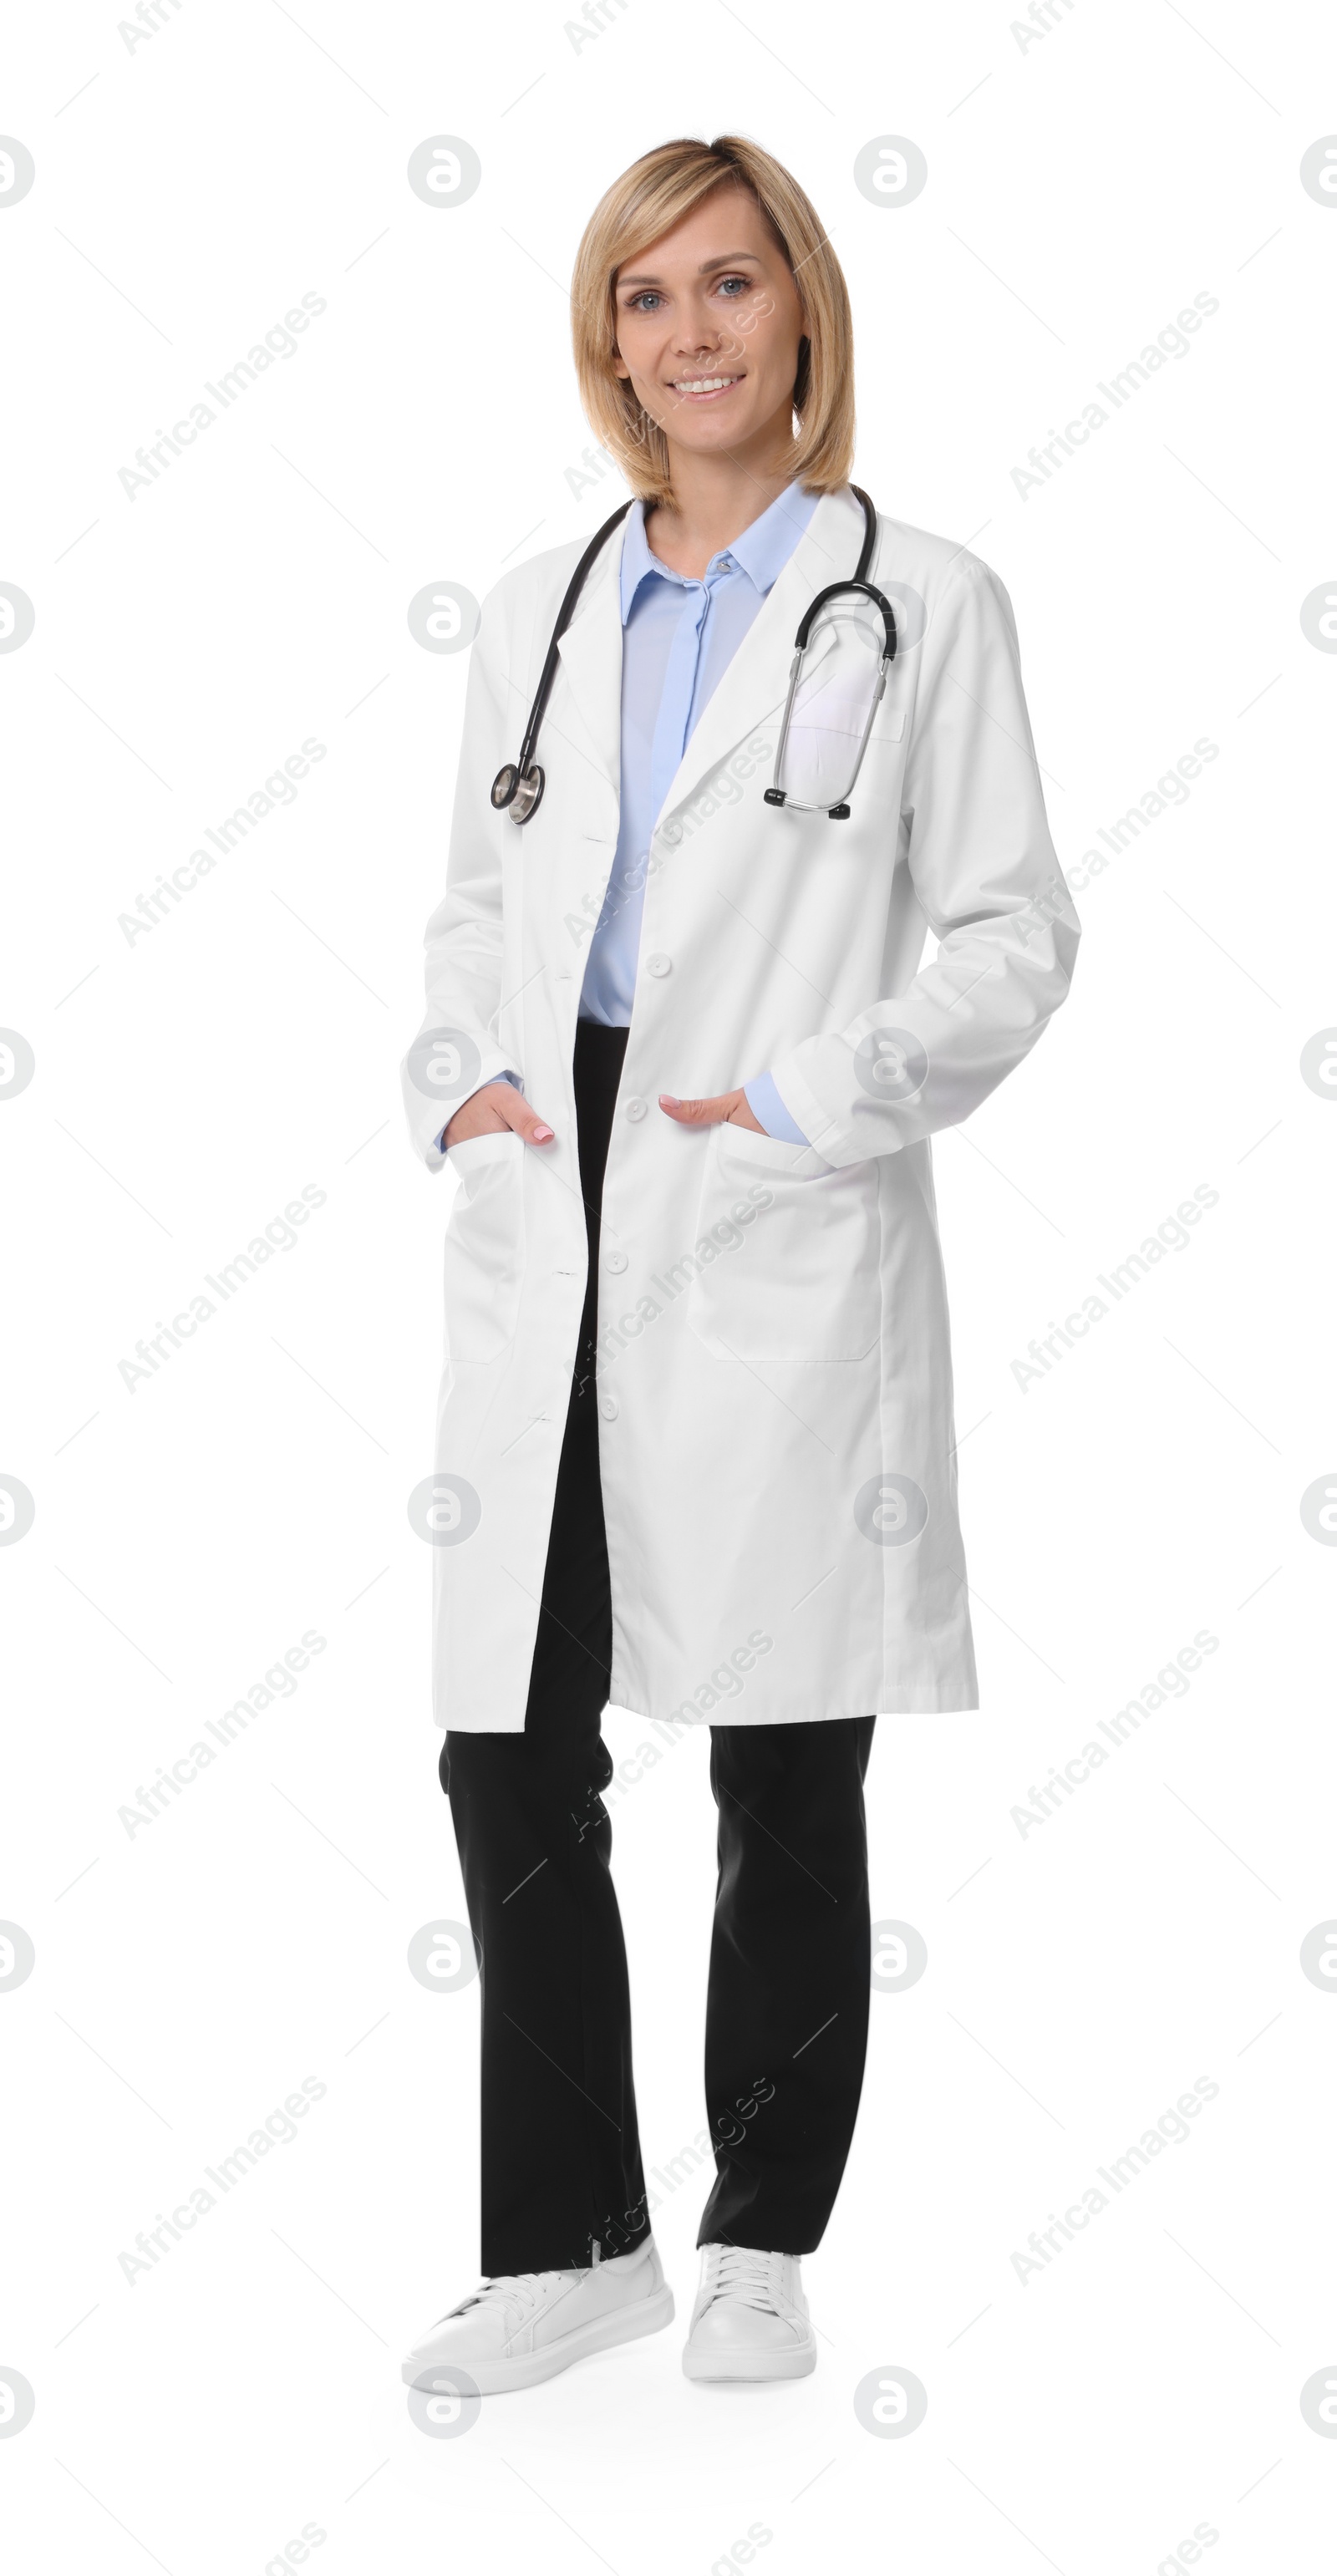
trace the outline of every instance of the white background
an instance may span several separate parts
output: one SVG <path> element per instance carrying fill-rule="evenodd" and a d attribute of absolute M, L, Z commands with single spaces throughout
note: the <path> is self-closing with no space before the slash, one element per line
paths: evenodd
<path fill-rule="evenodd" d="M 8 1638 L 0 1914 L 30 1934 L 37 1964 L 0 2003 L 7 2073 L 3 2370 L 31 2383 L 37 2411 L 0 2457 L 21 2570 L 257 2576 L 311 2523 L 318 2569 L 709 2570 L 761 2561 L 776 2575 L 893 2553 L 923 2576 L 960 2568 L 1151 2576 L 1202 2523 L 1221 2576 L 1320 2564 L 1337 2452 L 1301 2415 L 1301 2387 L 1337 2364 L 1331 2158 L 1335 1997 L 1301 1973 L 1300 1941 L 1334 1906 L 1330 1552 L 1301 1526 L 1300 1495 L 1332 1470 L 1330 1158 L 1337 1110 L 1300 1078 L 1301 1047 L 1335 1021 L 1329 804 L 1320 787 L 1337 661 L 1304 638 L 1300 603 L 1336 574 L 1327 333 L 1337 213 L 1300 186 L 1301 153 L 1337 123 L 1337 87 L 1318 12 L 1079 0 L 1023 48 L 1002 5 L 898 12 L 633 0 L 575 45 L 558 5 L 479 10 L 188 0 L 130 51 L 107 6 L 13 19 L 2 122 L 35 157 L 32 191 L 2 211 L 9 429 L 1 576 L 34 602 L 34 634 L 1 663 L 8 916 L 0 1019 L 34 1048 L 34 1080 L 0 1107 L 9 1231 L 5 1471 L 35 1496 L 33 1529 L 0 1555 Z M 762 140 L 812 195 L 849 278 L 858 334 L 859 479 L 885 511 L 971 544 L 1010 589 L 1053 830 L 1086 928 L 1072 999 L 1027 1065 L 935 1157 L 953 1313 L 962 1504 L 982 1680 L 978 1715 L 881 1720 L 868 1779 L 874 1913 L 918 1928 L 929 1966 L 908 1992 L 875 1992 L 867 2085 L 844 2191 L 806 2278 L 821 2342 L 815 2376 L 768 2392 L 689 2388 L 678 2367 L 705 2178 L 662 2194 L 653 2219 L 679 2299 L 674 2329 L 485 2410 L 466 2438 L 433 2441 L 409 2420 L 399 2355 L 476 2277 L 476 1986 L 440 1995 L 408 1973 L 411 1936 L 464 1906 L 428 1707 L 429 1559 L 404 1506 L 429 1467 L 446 1194 L 404 1150 L 396 1064 L 419 1019 L 421 927 L 439 896 L 467 659 L 420 648 L 407 603 L 440 580 L 482 596 L 510 562 L 592 530 L 624 494 L 612 469 L 584 492 L 565 283 L 595 197 L 655 141 L 732 130 Z M 714 1826 L 702 1738 L 609 1797 L 631 1960 L 645 2160 L 660 2169 L 697 2135 Z M 328 1642 L 297 1686 L 133 1838 L 117 1813 L 310 1628 Z M 133 944 L 117 922 L 310 735 L 327 748 L 295 797 Z M 196 1335 L 130 1392 L 117 1365 L 309 1183 L 326 1204 Z M 328 306 L 298 344 L 132 500 L 117 475 L 308 291 Z M 307 2076 L 327 2088 L 298 2129 L 132 2284 L 117 2260 Z M 1010 2259 L 1200 2076 L 1218 2095 L 1090 2227 L 1023 2284 Z M 1217 1651 L 1061 1810 L 1023 1837 L 1010 1813 L 1204 1628 Z M 1219 1196 L 1192 1235 L 1024 1393 L 1012 1364 L 1202 1184 Z M 1023 499 L 1012 472 L 1201 292 L 1220 310 L 1083 448 Z M 1204 735 L 1219 756 L 1102 874 L 1081 855 Z M 409 153 L 434 133 L 470 140 L 484 175 L 469 203 L 429 209 L 406 184 Z M 870 203 L 852 165 L 879 135 L 916 140 L 930 175 L 913 205 Z M 881 2440 L 854 2413 L 859 2382 L 901 2369 L 929 2393 L 919 2431 Z M 648 1731 L 611 1712 L 618 1759 Z"/>

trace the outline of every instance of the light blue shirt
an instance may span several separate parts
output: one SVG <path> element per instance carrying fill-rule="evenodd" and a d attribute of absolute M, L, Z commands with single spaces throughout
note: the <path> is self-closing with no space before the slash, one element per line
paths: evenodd
<path fill-rule="evenodd" d="M 791 484 L 730 545 L 713 555 L 701 580 L 678 573 L 653 554 L 646 536 L 644 503 L 637 501 L 627 516 L 620 577 L 620 607 L 623 630 L 619 835 L 605 899 L 592 936 L 579 1005 L 579 1017 L 615 1027 L 630 1026 L 636 981 L 646 860 L 652 833 L 695 726 L 815 510 L 820 495 Z M 742 1085 L 753 1114 L 768 1135 L 800 1145 L 809 1141 L 784 1105 L 770 1072 L 761 1072 Z M 520 1087 L 518 1073 L 503 1076 Z"/>
<path fill-rule="evenodd" d="M 654 828 L 695 726 L 817 506 L 818 495 L 792 483 L 731 544 L 713 555 L 701 580 L 676 572 L 652 553 L 645 529 L 645 505 L 638 501 L 627 516 L 620 579 L 623 644 L 619 835 L 605 899 L 591 942 L 578 1014 L 610 1026 L 630 1025 L 636 981 L 646 860 Z M 798 1144 L 808 1141 L 785 1108 L 770 1073 L 761 1073 L 743 1085 L 752 1113 L 769 1134 Z"/>

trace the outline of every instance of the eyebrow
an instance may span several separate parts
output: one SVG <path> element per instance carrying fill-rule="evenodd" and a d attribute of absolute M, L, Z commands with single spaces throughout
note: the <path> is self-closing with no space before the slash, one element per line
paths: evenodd
<path fill-rule="evenodd" d="M 760 255 L 748 252 L 716 256 L 700 263 L 697 274 L 703 275 L 723 266 L 735 266 L 747 262 L 758 264 Z M 626 286 L 660 286 L 663 281 L 659 277 L 648 275 L 619 278 L 618 285 L 619 291 Z"/>

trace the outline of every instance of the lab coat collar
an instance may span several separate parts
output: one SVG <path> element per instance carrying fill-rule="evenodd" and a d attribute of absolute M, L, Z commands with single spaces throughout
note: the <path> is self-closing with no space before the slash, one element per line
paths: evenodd
<path fill-rule="evenodd" d="M 702 714 L 666 796 L 662 814 L 667 816 L 760 725 L 783 708 L 797 626 L 817 590 L 853 574 L 863 536 L 863 513 L 849 486 L 820 497 L 807 526 L 775 577 L 753 621 Z M 591 569 L 577 611 L 559 644 L 560 659 L 597 768 L 616 792 L 619 786 L 622 658 L 621 569 L 634 510 Z"/>

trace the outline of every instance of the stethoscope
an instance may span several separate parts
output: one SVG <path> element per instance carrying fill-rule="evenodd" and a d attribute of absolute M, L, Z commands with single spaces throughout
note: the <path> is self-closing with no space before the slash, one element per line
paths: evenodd
<path fill-rule="evenodd" d="M 855 591 L 872 601 L 883 619 L 885 643 L 848 793 L 857 779 L 874 718 L 898 644 L 893 609 L 883 594 L 865 580 L 877 536 L 877 514 L 870 497 L 858 487 L 850 487 L 865 513 L 865 535 L 854 577 L 828 585 L 814 597 L 798 627 L 785 707 L 778 739 L 772 785 L 764 791 L 764 801 L 775 806 L 789 805 L 800 811 L 826 811 L 832 819 L 848 819 L 851 810 L 847 801 L 828 807 L 801 804 L 778 786 L 789 732 L 790 716 L 813 621 L 831 598 Z M 503 764 L 490 789 L 491 804 L 519 826 L 531 819 L 543 796 L 545 773 L 534 757 L 540 727 L 558 665 L 560 641 L 568 627 L 588 571 L 605 542 L 634 505 L 629 499 L 599 529 L 576 566 L 559 611 L 516 763 Z"/>

